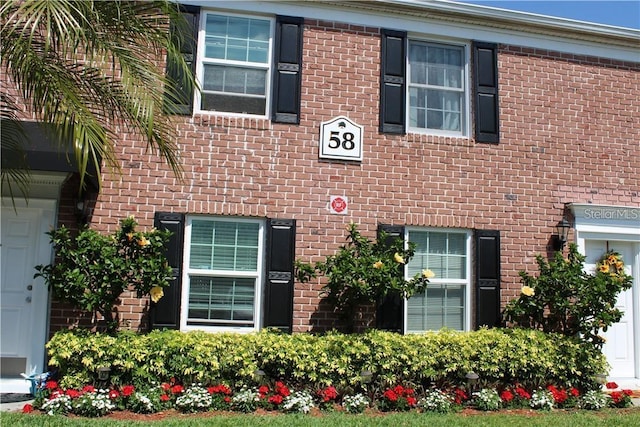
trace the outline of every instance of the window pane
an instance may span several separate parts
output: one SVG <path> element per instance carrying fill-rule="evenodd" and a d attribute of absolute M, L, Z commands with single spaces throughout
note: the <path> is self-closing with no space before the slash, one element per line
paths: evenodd
<path fill-rule="evenodd" d="M 258 262 L 258 246 L 259 224 L 246 222 L 216 221 L 192 220 L 191 252 L 189 267 L 195 269 L 221 270 L 256 271 Z"/>
<path fill-rule="evenodd" d="M 407 330 L 411 332 L 419 332 L 429 330 L 438 330 L 444 327 L 456 330 L 460 330 L 464 329 L 464 314 L 465 310 L 464 303 L 465 285 L 435 285 L 429 285 L 425 293 L 415 295 L 408 299 L 407 304 Z"/>
<path fill-rule="evenodd" d="M 239 278 L 192 276 L 190 280 L 188 314 L 190 320 L 200 320 L 217 321 L 223 323 L 229 322 L 247 326 L 253 326 L 255 294 L 255 279 L 249 278 Z"/>
<path fill-rule="evenodd" d="M 267 71 L 262 69 L 249 69 L 238 67 L 233 67 L 213 65 L 204 65 L 203 88 L 206 91 L 219 91 L 229 93 L 266 96 L 266 77 Z"/>
<path fill-rule="evenodd" d="M 266 20 L 240 17 L 228 17 L 220 15 L 207 14 L 205 46 L 205 57 L 213 59 L 256 62 L 265 64 L 269 63 L 268 55 L 270 39 L 270 21 Z"/>

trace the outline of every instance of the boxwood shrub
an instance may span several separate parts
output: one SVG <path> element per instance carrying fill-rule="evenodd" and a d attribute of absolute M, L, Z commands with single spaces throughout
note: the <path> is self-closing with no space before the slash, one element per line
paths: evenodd
<path fill-rule="evenodd" d="M 472 370 L 479 375 L 479 386 L 503 387 L 517 383 L 531 389 L 552 384 L 577 387 L 586 390 L 597 388 L 595 375 L 607 372 L 605 357 L 593 346 L 565 336 L 526 329 L 485 329 L 469 332 L 443 331 L 406 335 L 374 330 L 361 334 L 344 334 L 333 332 L 320 335 L 301 333 L 289 335 L 266 330 L 249 334 L 159 331 L 143 334 L 125 331 L 112 335 L 77 330 L 57 332 L 47 344 L 50 366 L 57 372 L 63 387 L 74 388 L 98 383 L 98 367 L 111 367 L 109 382 L 115 385 L 133 384 L 141 386 L 173 380 L 184 384 L 199 383 L 207 384 L 226 383 L 238 388 L 255 383 L 257 370 L 264 372 L 263 380 L 281 380 L 292 386 L 315 388 L 330 385 L 346 390 L 361 387 L 361 371 L 372 372 L 372 381 L 366 386 L 378 389 L 401 383 L 426 388 L 434 386 L 442 388 L 467 385 L 465 375 Z"/>

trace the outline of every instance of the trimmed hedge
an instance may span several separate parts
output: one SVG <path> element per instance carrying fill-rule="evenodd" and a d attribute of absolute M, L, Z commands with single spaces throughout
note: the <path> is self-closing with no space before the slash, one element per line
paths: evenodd
<path fill-rule="evenodd" d="M 281 380 L 293 386 L 313 388 L 331 385 L 343 389 L 353 388 L 361 384 L 360 371 L 369 370 L 373 375 L 372 387 L 379 389 L 401 383 L 426 388 L 434 385 L 443 388 L 466 384 L 466 373 L 473 370 L 480 376 L 480 385 L 498 387 L 519 384 L 533 389 L 551 384 L 577 387 L 585 390 L 598 388 L 594 375 L 606 372 L 607 366 L 604 356 L 595 347 L 564 336 L 525 329 L 485 329 L 469 332 L 442 331 L 415 335 L 404 335 L 374 330 L 361 334 L 344 334 L 333 332 L 322 335 L 302 334 L 287 335 L 269 331 L 248 334 L 160 331 L 145 334 L 123 331 L 114 336 L 75 329 L 56 333 L 47 345 L 51 366 L 57 370 L 63 387 L 78 388 L 85 384 L 98 384 L 98 367 L 111 367 L 110 382 L 115 385 L 132 384 L 140 386 L 174 380 L 187 385 L 193 383 L 213 384 L 223 383 L 238 387 L 255 384 L 255 372 L 259 369 L 265 373 L 265 380 Z"/>

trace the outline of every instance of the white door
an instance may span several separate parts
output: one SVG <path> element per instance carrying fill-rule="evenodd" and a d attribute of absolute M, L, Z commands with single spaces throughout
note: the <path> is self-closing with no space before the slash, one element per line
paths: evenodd
<path fill-rule="evenodd" d="M 15 211 L 10 201 L 3 199 L 1 224 L 0 321 L 0 352 L 2 363 L 2 378 L 15 377 L 21 373 L 44 372 L 44 347 L 47 331 L 47 322 L 48 292 L 42 278 L 34 279 L 35 266 L 39 264 L 47 264 L 51 262 L 51 248 L 48 235 L 43 234 L 53 228 L 55 215 L 55 202 L 31 200 L 27 208 L 22 201 L 15 200 L 18 205 Z"/>
<path fill-rule="evenodd" d="M 594 271 L 596 263 L 607 250 L 613 250 L 619 253 L 625 264 L 625 269 L 627 274 L 634 276 L 634 286 L 630 289 L 619 294 L 616 305 L 623 313 L 621 320 L 609 328 L 605 334 L 606 342 L 603 347 L 603 352 L 612 368 L 608 377 L 617 378 L 632 378 L 637 376 L 636 369 L 637 360 L 636 347 L 636 336 L 640 331 L 637 326 L 637 315 L 634 311 L 639 305 L 634 303 L 634 298 L 640 298 L 638 287 L 638 272 L 634 271 L 636 255 L 638 245 L 630 242 L 586 240 L 586 265 L 587 271 Z"/>

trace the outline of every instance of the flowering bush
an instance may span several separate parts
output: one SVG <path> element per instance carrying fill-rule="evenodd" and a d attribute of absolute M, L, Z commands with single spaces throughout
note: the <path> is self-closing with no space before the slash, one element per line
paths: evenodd
<path fill-rule="evenodd" d="M 448 413 L 452 410 L 453 404 L 451 397 L 444 392 L 439 390 L 428 390 L 425 394 L 425 396 L 418 401 L 418 407 L 422 408 L 425 411 L 444 413 Z"/>
<path fill-rule="evenodd" d="M 609 382 L 604 385 L 609 391 L 609 395 L 610 399 L 609 406 L 620 408 L 630 407 L 632 404 L 631 397 L 633 393 L 632 390 L 627 389 L 619 390 L 618 384 L 614 382 Z"/>
<path fill-rule="evenodd" d="M 337 404 L 338 394 L 336 388 L 332 386 L 329 386 L 322 389 L 318 390 L 317 394 L 319 402 L 319 406 L 324 409 L 331 409 L 336 402 Z"/>
<path fill-rule="evenodd" d="M 116 405 L 112 403 L 112 400 L 110 396 L 116 396 L 107 390 L 99 390 L 97 391 L 92 391 L 82 394 L 77 398 L 72 400 L 72 412 L 77 415 L 87 417 L 98 417 L 106 415 L 115 409 Z"/>
<path fill-rule="evenodd" d="M 71 401 L 71 397 L 67 395 L 59 393 L 54 393 L 49 400 L 45 401 L 42 405 L 41 408 L 42 411 L 49 415 L 65 415 L 71 412 L 73 408 Z"/>
<path fill-rule="evenodd" d="M 258 391 L 250 389 L 242 389 L 241 391 L 232 396 L 232 409 L 242 412 L 248 413 L 256 410 L 257 409 L 260 398 Z"/>
<path fill-rule="evenodd" d="M 228 386 L 223 384 L 207 387 L 207 390 L 211 396 L 212 400 L 211 409 L 216 410 L 227 410 L 231 408 L 231 399 L 232 391 Z"/>
<path fill-rule="evenodd" d="M 554 259 L 548 263 L 540 254 L 536 258 L 539 270 L 538 277 L 531 276 L 523 271 L 520 275 L 523 285 L 520 296 L 507 305 L 503 313 L 504 320 L 511 325 L 543 330 L 545 332 L 554 332 L 573 337 L 578 337 L 599 347 L 604 343 L 603 338 L 598 335 L 600 330 L 606 330 L 611 325 L 619 321 L 622 314 L 615 306 L 618 294 L 632 287 L 632 278 L 624 272 L 624 265 L 618 253 L 608 252 L 602 256 L 594 273 L 585 273 L 584 266 L 585 257 L 579 253 L 576 245 L 572 244 L 569 249 L 568 258 L 563 258 L 562 252 L 556 252 Z"/>
<path fill-rule="evenodd" d="M 266 409 L 276 409 L 280 407 L 284 401 L 291 393 L 288 387 L 281 382 L 277 381 L 272 389 L 267 385 L 263 385 L 258 388 L 259 399 L 259 404 Z"/>
<path fill-rule="evenodd" d="M 415 244 L 410 242 L 405 250 L 403 239 L 396 239 L 392 242 L 388 241 L 386 233 L 381 232 L 375 243 L 362 235 L 353 222 L 347 226 L 347 244 L 340 247 L 336 255 L 328 256 L 324 262 L 318 262 L 313 265 L 296 260 L 296 276 L 299 282 L 304 283 L 315 277 L 318 272 L 327 276 L 327 282 L 323 289 L 328 301 L 335 309 L 346 323 L 347 331 L 352 332 L 354 328 L 355 316 L 360 306 L 379 302 L 391 291 L 396 291 L 406 298 L 417 292 L 424 290 L 433 274 L 432 270 L 425 270 L 410 280 L 404 279 L 404 266 L 415 254 Z"/>
<path fill-rule="evenodd" d="M 486 388 L 472 394 L 473 398 L 473 404 L 479 409 L 485 411 L 494 411 L 498 410 L 501 406 L 502 401 L 497 391 L 493 389 L 486 389 Z"/>
<path fill-rule="evenodd" d="M 590 410 L 600 410 L 608 406 L 610 398 L 600 390 L 589 390 L 580 398 L 578 402 L 578 406 L 583 409 Z"/>
<path fill-rule="evenodd" d="M 378 405 L 379 409 L 383 411 L 406 411 L 417 406 L 417 401 L 414 390 L 411 388 L 406 388 L 401 385 L 398 385 L 393 388 L 386 389 Z"/>
<path fill-rule="evenodd" d="M 370 401 L 367 397 L 360 393 L 353 395 L 347 395 L 343 397 L 342 404 L 346 411 L 350 413 L 362 413 L 370 405 Z"/>
<path fill-rule="evenodd" d="M 165 245 L 169 238 L 171 232 L 155 230 L 150 232 L 139 232 L 135 230 L 137 223 L 132 216 L 120 221 L 120 229 L 109 237 L 87 228 L 80 231 L 76 238 L 72 239 L 69 230 L 63 226 L 47 233 L 56 251 L 56 262 L 45 266 L 38 264 L 36 277 L 41 276 L 49 287 L 54 298 L 60 301 L 69 303 L 75 308 L 99 314 L 103 317 L 107 331 L 115 332 L 120 324 L 113 306 L 122 293 L 131 287 L 135 290 L 138 298 L 148 295 L 156 302 L 162 297 L 164 287 L 168 286 L 172 271 L 164 255 Z"/>
<path fill-rule="evenodd" d="M 549 390 L 544 390 L 540 389 L 533 392 L 531 396 L 530 405 L 533 409 L 549 410 L 553 409 L 554 405 L 554 398 L 552 394 Z"/>
<path fill-rule="evenodd" d="M 286 411 L 291 412 L 295 412 L 308 413 L 314 406 L 313 396 L 309 392 L 305 391 L 296 391 L 285 398 L 282 408 Z"/>
<path fill-rule="evenodd" d="M 208 410 L 213 405 L 213 400 L 211 395 L 208 390 L 200 385 L 193 385 L 184 391 L 184 393 L 177 397 L 175 406 L 183 412 L 194 412 Z"/>

